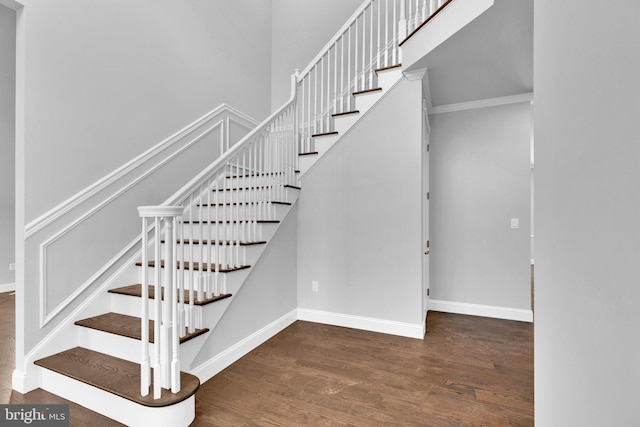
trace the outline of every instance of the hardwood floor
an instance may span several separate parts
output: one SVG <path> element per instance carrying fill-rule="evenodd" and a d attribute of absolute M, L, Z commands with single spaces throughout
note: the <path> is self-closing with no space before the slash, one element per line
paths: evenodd
<path fill-rule="evenodd" d="M 201 386 L 196 396 L 196 420 L 191 426 L 323 426 L 461 426 L 533 426 L 533 324 L 476 317 L 430 312 L 428 318 L 428 333 L 425 341 L 298 321 Z M 3 403 L 65 403 L 61 398 L 39 390 L 23 395 L 10 391 L 10 378 L 13 367 L 13 298 L 0 293 L 2 328 L 0 346 L 0 391 Z M 109 426 L 118 424 L 77 405 L 71 405 L 71 426 Z"/>
<path fill-rule="evenodd" d="M 407 426 L 457 426 L 462 425 L 533 426 L 533 325 L 524 323 L 441 313 L 430 312 L 428 318 L 428 333 L 425 341 L 304 322 L 297 322 L 203 385 L 197 395 L 197 418 L 192 426 L 224 426 L 247 425 L 291 426 L 305 425 L 360 426 L 400 425 Z"/>

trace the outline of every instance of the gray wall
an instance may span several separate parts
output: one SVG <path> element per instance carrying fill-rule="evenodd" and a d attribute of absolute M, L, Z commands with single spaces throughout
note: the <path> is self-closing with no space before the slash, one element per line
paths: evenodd
<path fill-rule="evenodd" d="M 227 1 L 175 0 L 108 1 L 84 0 L 30 0 L 24 8 L 26 54 L 26 219 L 27 223 L 222 103 L 226 103 L 259 120 L 265 118 L 270 111 L 271 3 L 260 0 Z"/>
<path fill-rule="evenodd" d="M 14 11 L 0 4 L 0 285 L 14 282 L 14 272 L 9 270 L 9 263 L 15 262 L 14 249 L 15 235 L 14 231 L 15 215 L 15 79 L 16 15 Z"/>
<path fill-rule="evenodd" d="M 298 233 L 298 307 L 308 309 L 416 324 L 422 324 L 422 291 L 421 140 L 421 81 L 404 81 L 371 110 L 303 177 L 299 208 Z M 312 292 L 312 280 L 319 281 L 319 292 Z"/>
<path fill-rule="evenodd" d="M 220 321 L 209 336 L 203 348 L 193 363 L 194 369 L 274 321 L 296 309 L 296 295 L 297 209 L 295 205 L 285 219 L 256 264 L 252 268 L 249 276 L 233 299 Z"/>
<path fill-rule="evenodd" d="M 313 59 L 360 5 L 364 0 L 272 0 L 272 56 L 271 109 L 275 110 L 285 103 L 290 95 L 290 76 L 296 68 L 302 71 Z"/>
<path fill-rule="evenodd" d="M 640 89 L 640 30 L 636 21 L 640 13 L 640 3 L 616 0 L 600 7 L 577 0 L 535 0 L 535 41 L 534 45 L 536 170 L 535 405 L 536 424 L 542 426 L 639 426 L 638 385 L 640 381 L 640 321 L 638 306 L 640 299 L 639 271 L 640 259 L 640 145 L 638 129 Z"/>
<path fill-rule="evenodd" d="M 430 258 L 430 285 L 431 299 L 530 310 L 530 152 L 531 110 L 529 102 L 431 115 L 430 154 Z M 519 218 L 520 229 L 510 229 L 510 218 Z"/>

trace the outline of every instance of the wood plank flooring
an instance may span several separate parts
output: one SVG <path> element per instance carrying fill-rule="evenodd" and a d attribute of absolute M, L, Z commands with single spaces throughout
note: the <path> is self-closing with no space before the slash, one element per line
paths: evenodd
<path fill-rule="evenodd" d="M 196 420 L 191 426 L 386 426 L 533 426 L 533 324 L 476 317 L 430 312 L 428 318 L 428 333 L 425 341 L 298 321 L 201 386 L 196 396 Z M 13 359 L 9 362 L 0 364 L 0 394 L 3 403 L 65 403 L 63 399 L 40 390 L 23 395 L 9 390 Z M 4 362 L 12 352 L 13 327 L 6 327 L 13 319 L 13 298 L 0 294 L 1 318 L 0 353 Z M 72 403 L 71 426 L 115 426 L 119 424 Z"/>
<path fill-rule="evenodd" d="M 533 426 L 533 324 L 432 312 L 428 317 L 428 335 L 424 341 L 304 322 L 297 322 L 201 386 L 197 396 L 197 416 L 193 426 L 229 426 L 242 425 L 297 426 L 303 425 L 318 426 L 461 426 L 483 425 L 496 426 Z"/>

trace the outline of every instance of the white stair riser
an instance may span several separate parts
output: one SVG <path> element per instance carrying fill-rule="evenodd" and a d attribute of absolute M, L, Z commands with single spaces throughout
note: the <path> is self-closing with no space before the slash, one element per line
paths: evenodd
<path fill-rule="evenodd" d="M 377 72 L 378 87 L 382 88 L 383 92 L 385 92 L 391 88 L 402 76 L 402 71 L 401 66 L 397 68 L 387 70 Z"/>
<path fill-rule="evenodd" d="M 100 389 L 44 368 L 40 368 L 41 388 L 115 420 L 128 426 L 137 427 L 176 427 L 189 426 L 195 417 L 195 395 L 179 403 L 161 408 L 143 406 Z"/>
<path fill-rule="evenodd" d="M 345 133 L 355 122 L 357 122 L 360 117 L 360 113 L 355 113 L 353 114 L 343 115 L 334 117 L 334 122 L 335 130 L 341 135 Z"/>
<path fill-rule="evenodd" d="M 198 226 L 192 228 L 188 227 L 183 230 L 182 237 L 185 239 L 201 239 L 214 240 L 218 239 L 223 240 L 234 240 L 238 239 L 247 241 L 252 240 L 269 240 L 277 227 L 278 223 L 258 223 L 254 224 L 250 223 L 243 223 L 239 224 L 226 224 L 225 228 L 219 226 L 217 230 L 215 226 L 207 227 L 207 224 L 203 224 L 202 228 Z"/>
<path fill-rule="evenodd" d="M 272 218 L 276 219 L 283 218 L 288 210 L 289 205 L 265 202 L 248 204 L 242 204 L 242 199 L 231 203 L 239 203 L 235 205 L 193 207 L 195 208 L 186 212 L 183 218 L 185 221 L 205 219 L 205 220 L 242 219 L 249 219 L 254 218 L 259 219 Z"/>
<path fill-rule="evenodd" d="M 245 200 L 274 200 L 276 199 L 270 196 L 273 194 L 278 195 L 278 201 L 288 202 L 292 202 L 296 200 L 298 195 L 299 190 L 291 188 L 285 188 L 274 192 L 270 189 L 258 188 L 253 188 L 247 189 L 243 187 L 239 187 L 239 189 L 223 191 L 211 191 L 211 199 L 208 199 L 209 195 L 204 196 L 205 203 L 209 200 L 214 203 L 231 202 L 235 202 Z M 283 195 L 285 199 L 281 199 Z"/>
<path fill-rule="evenodd" d="M 239 255 L 241 259 L 246 260 L 246 264 L 254 264 L 257 260 L 262 252 L 264 244 L 256 245 L 224 245 L 206 244 L 202 246 L 199 244 L 177 244 L 178 257 L 182 259 L 184 249 L 184 260 L 189 261 L 199 262 L 204 259 L 207 263 L 213 260 L 217 260 L 217 263 L 222 263 L 222 259 L 228 260 L 230 255 L 234 258 Z M 164 251 L 164 244 L 161 249 Z"/>
<path fill-rule="evenodd" d="M 141 358 L 142 346 L 140 340 L 117 335 L 102 331 L 78 326 L 79 330 L 79 342 L 82 347 L 136 363 L 141 363 Z M 196 357 L 207 337 L 208 333 L 195 337 L 179 345 L 181 367 L 183 371 L 186 371 L 185 367 L 190 366 L 194 358 Z M 149 343 L 149 353 L 153 359 L 155 348 L 155 343 Z M 228 302 L 218 301 L 223 305 L 228 305 Z M 210 330 L 214 328 L 209 327 Z"/>
<path fill-rule="evenodd" d="M 222 186 L 227 186 L 224 188 L 233 188 L 255 186 L 275 186 L 282 185 L 285 181 L 285 177 L 279 174 L 274 176 L 270 175 L 250 176 L 232 176 L 225 178 L 223 182 L 218 183 L 218 188 L 222 188 Z"/>
<path fill-rule="evenodd" d="M 356 104 L 357 110 L 359 110 L 361 115 L 370 109 L 378 100 L 382 96 L 383 92 L 381 91 L 372 92 L 356 95 Z"/>

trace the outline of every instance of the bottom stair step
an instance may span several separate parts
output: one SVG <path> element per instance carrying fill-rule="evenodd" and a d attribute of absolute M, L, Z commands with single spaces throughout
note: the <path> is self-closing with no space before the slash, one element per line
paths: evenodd
<path fill-rule="evenodd" d="M 75 322 L 76 325 L 135 339 L 141 340 L 141 318 L 115 313 L 107 313 L 101 315 L 80 320 Z M 180 344 L 209 331 L 206 327 L 202 329 L 197 329 L 192 333 L 188 333 L 184 336 L 180 338 Z M 149 319 L 149 341 L 154 343 L 154 321 Z"/>
<path fill-rule="evenodd" d="M 167 390 L 163 389 L 161 399 L 153 399 L 153 393 L 143 397 L 140 393 L 140 365 L 121 359 L 80 347 L 76 347 L 36 361 L 36 365 L 50 370 L 105 391 L 143 406 L 152 407 L 163 407 L 173 405 L 183 401 L 194 395 L 200 386 L 199 378 L 181 371 L 181 392 L 174 394 Z"/>

